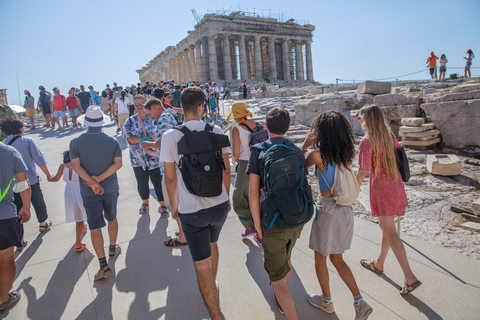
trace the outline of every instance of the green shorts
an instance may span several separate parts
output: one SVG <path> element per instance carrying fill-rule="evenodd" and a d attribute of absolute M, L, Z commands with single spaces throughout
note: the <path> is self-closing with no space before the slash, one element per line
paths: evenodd
<path fill-rule="evenodd" d="M 263 230 L 262 246 L 264 251 L 264 267 L 268 274 L 270 282 L 279 281 L 285 277 L 291 269 L 289 263 L 288 263 L 291 257 L 291 253 L 296 242 L 304 226 L 300 226 L 292 229 L 283 228 L 276 226 Z"/>

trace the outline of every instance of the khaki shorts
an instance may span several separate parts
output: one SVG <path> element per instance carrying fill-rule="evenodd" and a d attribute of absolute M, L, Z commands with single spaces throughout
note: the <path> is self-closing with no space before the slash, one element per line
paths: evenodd
<path fill-rule="evenodd" d="M 264 251 L 264 267 L 268 274 L 270 282 L 275 282 L 284 278 L 291 270 L 289 262 L 293 248 L 304 226 L 300 226 L 292 229 L 283 228 L 276 226 L 263 230 L 262 246 Z"/>
<path fill-rule="evenodd" d="M 35 112 L 35 109 L 33 108 L 27 108 L 26 111 L 26 115 L 27 117 L 34 116 Z"/>

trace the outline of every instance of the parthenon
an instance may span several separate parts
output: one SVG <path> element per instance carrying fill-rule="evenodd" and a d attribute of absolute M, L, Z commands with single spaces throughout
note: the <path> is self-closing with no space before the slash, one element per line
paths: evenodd
<path fill-rule="evenodd" d="M 273 82 L 283 84 L 300 84 L 314 81 L 313 74 L 311 45 L 314 26 L 307 23 L 301 24 L 292 18 L 286 21 L 270 17 L 261 17 L 240 11 L 236 11 L 228 14 L 223 13 L 206 14 L 196 23 L 194 31 L 188 31 L 188 36 L 181 41 L 175 46 L 169 46 L 141 69 L 137 71 L 142 84 L 147 81 L 155 83 L 162 81 L 173 80 L 177 83 L 186 83 L 191 79 L 202 83 L 211 81 L 227 86 L 235 85 L 242 80 L 247 80 L 251 83 Z"/>

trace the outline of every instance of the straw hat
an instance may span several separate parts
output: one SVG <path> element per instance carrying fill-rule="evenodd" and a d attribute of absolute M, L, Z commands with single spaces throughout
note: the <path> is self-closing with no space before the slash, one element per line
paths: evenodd
<path fill-rule="evenodd" d="M 78 117 L 77 121 L 81 124 L 85 126 L 92 127 L 100 127 L 105 125 L 109 123 L 111 119 L 110 118 L 109 116 L 104 114 L 100 107 L 101 106 L 92 105 L 90 106 L 89 106 L 85 114 Z"/>
<path fill-rule="evenodd" d="M 252 117 L 252 113 L 248 110 L 246 104 L 242 101 L 237 101 L 232 104 L 231 112 L 226 116 L 225 120 L 229 120 L 247 117 Z"/>

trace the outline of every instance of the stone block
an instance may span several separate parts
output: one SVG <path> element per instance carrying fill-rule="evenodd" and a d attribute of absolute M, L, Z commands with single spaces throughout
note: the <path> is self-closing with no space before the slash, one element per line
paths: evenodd
<path fill-rule="evenodd" d="M 313 95 L 314 94 L 322 94 L 324 93 L 324 89 L 322 88 L 311 88 L 309 91 L 309 93 Z"/>
<path fill-rule="evenodd" d="M 423 89 L 423 94 L 431 94 L 435 92 L 435 88 L 427 88 Z"/>
<path fill-rule="evenodd" d="M 480 83 L 474 83 L 470 84 L 466 84 L 458 86 L 453 87 L 450 91 L 450 92 L 455 93 L 462 92 L 466 92 L 476 90 L 480 90 Z"/>
<path fill-rule="evenodd" d="M 435 126 L 434 124 L 422 124 L 421 126 L 415 127 L 405 126 L 401 126 L 399 130 L 400 133 L 415 132 L 423 132 L 428 130 L 432 130 L 436 127 Z"/>
<path fill-rule="evenodd" d="M 429 139 L 423 139 L 421 138 L 432 136 L 438 136 L 440 133 L 441 132 L 437 129 L 432 129 L 434 130 L 429 130 L 421 132 L 401 132 L 400 134 L 401 136 L 410 140 L 414 139 L 427 140 Z"/>
<path fill-rule="evenodd" d="M 392 87 L 391 89 L 391 93 L 393 94 L 397 94 L 402 93 L 402 89 L 399 87 Z"/>
<path fill-rule="evenodd" d="M 428 103 L 441 102 L 450 101 L 465 100 L 480 99 L 480 90 L 476 90 L 474 91 L 455 93 L 450 93 L 435 97 L 427 98 L 425 102 Z"/>
<path fill-rule="evenodd" d="M 391 83 L 387 82 L 367 81 L 366 81 L 358 85 L 358 92 L 362 94 L 383 94 L 390 93 L 391 91 Z"/>
<path fill-rule="evenodd" d="M 408 147 L 425 147 L 429 146 L 434 145 L 440 142 L 442 140 L 439 138 L 434 138 L 436 139 L 428 140 L 402 140 L 402 145 Z"/>
<path fill-rule="evenodd" d="M 473 211 L 475 215 L 480 216 L 480 198 L 476 200 L 472 203 L 471 208 L 472 208 L 472 212 Z"/>
<path fill-rule="evenodd" d="M 462 164 L 459 158 L 455 155 L 449 155 L 446 154 L 442 155 L 427 155 L 427 163 L 426 167 L 429 172 L 436 175 L 447 176 L 452 176 L 459 175 L 462 170 Z"/>
<path fill-rule="evenodd" d="M 421 141 L 432 140 L 438 138 L 438 134 L 431 135 L 419 137 L 416 137 L 416 138 L 404 136 L 404 134 L 401 135 L 401 136 L 403 140 L 401 141 Z"/>
<path fill-rule="evenodd" d="M 409 105 L 417 105 L 418 103 L 418 97 L 417 97 L 410 95 L 398 93 L 399 94 L 384 94 L 378 95 L 374 97 L 373 103 L 380 107 L 385 106 Z"/>
<path fill-rule="evenodd" d="M 425 122 L 423 118 L 404 118 L 401 120 L 401 124 L 404 126 L 418 127 L 422 125 Z"/>

